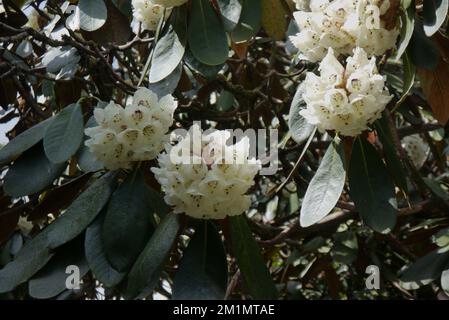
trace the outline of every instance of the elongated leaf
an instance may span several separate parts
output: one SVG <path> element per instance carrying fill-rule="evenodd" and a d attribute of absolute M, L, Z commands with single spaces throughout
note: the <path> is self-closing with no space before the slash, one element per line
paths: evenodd
<path fill-rule="evenodd" d="M 415 5 L 411 5 L 407 4 L 409 5 L 405 10 L 402 14 L 401 17 L 402 24 L 400 34 L 400 40 L 398 46 L 397 53 L 395 58 L 397 62 L 401 58 L 409 44 L 413 34 L 415 23 Z"/>
<path fill-rule="evenodd" d="M 79 0 L 78 6 L 80 11 L 80 26 L 82 30 L 89 31 L 94 31 L 102 27 L 106 21 L 107 17 L 107 9 L 105 4 L 103 0 L 94 0 L 96 1 L 88 0 Z"/>
<path fill-rule="evenodd" d="M 128 276 L 128 281 L 126 291 L 126 296 L 129 298 L 134 298 L 140 295 L 143 296 L 147 294 L 153 290 L 159 280 L 164 264 L 170 252 L 170 250 L 176 238 L 180 225 L 178 216 L 174 214 L 169 214 L 164 217 L 151 238 L 133 266 Z"/>
<path fill-rule="evenodd" d="M 439 277 L 442 271 L 444 271 L 449 263 L 449 253 L 447 249 L 442 248 L 431 252 L 428 254 L 420 258 L 405 270 L 401 276 L 401 280 L 405 282 L 413 282 L 429 280 L 433 280 Z"/>
<path fill-rule="evenodd" d="M 261 0 L 242 0 L 242 9 L 239 22 L 232 32 L 231 37 L 234 42 L 239 42 L 246 41 L 250 39 L 257 34 L 261 26 L 261 21 L 262 11 Z"/>
<path fill-rule="evenodd" d="M 4 268 L 0 270 L 0 293 L 8 292 L 12 290 L 17 286 L 30 278 L 43 267 L 46 265 L 53 255 L 46 246 L 46 240 L 45 235 L 40 234 L 25 245 L 17 255 L 14 260 L 7 264 Z"/>
<path fill-rule="evenodd" d="M 149 195 L 150 191 L 146 184 L 143 176 L 139 169 L 128 176 L 126 179 L 113 194 L 108 206 L 102 230 L 105 251 L 107 259 L 117 271 L 124 271 L 129 269 L 145 246 L 153 231 L 152 221 L 154 212 L 150 196 Z"/>
<path fill-rule="evenodd" d="M 408 190 L 406 176 L 404 167 L 396 151 L 396 149 L 392 141 L 391 133 L 390 132 L 384 116 L 383 118 L 374 123 L 380 140 L 382 144 L 386 159 L 387 166 L 389 171 L 392 175 L 395 182 L 403 191 L 407 192 Z"/>
<path fill-rule="evenodd" d="M 25 244 L 23 248 L 17 255 L 14 260 L 5 266 L 0 272 L 0 293 L 11 291 L 18 285 L 26 281 L 35 274 L 50 260 L 53 255 L 52 250 L 73 239 L 77 236 L 87 227 L 104 205 L 108 199 L 112 191 L 111 185 L 114 179 L 114 175 L 106 175 L 99 179 L 80 195 L 65 212 L 64 214 L 42 231 L 34 238 Z"/>
<path fill-rule="evenodd" d="M 7 194 L 13 197 L 20 197 L 36 193 L 41 191 L 51 184 L 62 172 L 66 165 L 65 163 L 55 164 L 49 161 L 45 155 L 42 145 L 40 144 L 27 151 L 17 159 L 9 169 L 4 179 L 4 189 Z"/>
<path fill-rule="evenodd" d="M 301 144 L 309 138 L 314 128 L 314 126 L 308 123 L 304 117 L 299 114 L 300 110 L 306 106 L 302 98 L 303 91 L 303 87 L 299 86 L 295 94 L 290 108 L 288 124 L 292 137 L 292 138 L 296 143 Z"/>
<path fill-rule="evenodd" d="M 202 75 L 207 79 L 210 80 L 215 79 L 217 75 L 223 68 L 223 64 L 214 66 L 204 64 L 197 59 L 196 59 L 191 50 L 187 50 L 184 59 L 184 61 L 188 67 L 194 70 Z"/>
<path fill-rule="evenodd" d="M 171 15 L 168 25 L 164 33 L 158 41 L 155 48 L 150 71 L 149 76 L 150 83 L 156 83 L 168 77 L 179 65 L 184 55 L 187 36 L 186 32 L 187 28 L 187 15 L 186 6 L 181 6 L 174 9 Z"/>
<path fill-rule="evenodd" d="M 226 31 L 230 32 L 236 27 L 239 21 L 242 9 L 242 5 L 239 0 L 216 0 L 219 7 L 222 20 Z"/>
<path fill-rule="evenodd" d="M 56 115 L 54 119 L 46 129 L 43 142 L 45 153 L 49 160 L 54 163 L 61 163 L 70 159 L 70 157 L 76 153 L 80 146 L 84 135 L 83 131 L 84 127 L 82 111 L 79 104 L 72 104 L 65 108 L 58 114 Z"/>
<path fill-rule="evenodd" d="M 423 2 L 423 18 L 424 30 L 425 34 L 429 37 L 436 33 L 444 22 L 447 17 L 449 4 L 449 0 L 427 0 Z"/>
<path fill-rule="evenodd" d="M 402 56 L 404 71 L 404 75 L 403 88 L 401 100 L 403 100 L 409 93 L 413 87 L 415 80 L 416 72 L 416 68 L 415 66 L 412 62 L 410 56 L 408 52 L 407 52 Z"/>
<path fill-rule="evenodd" d="M 101 232 L 104 220 L 104 214 L 100 214 L 90 226 L 86 229 L 85 240 L 85 253 L 87 261 L 92 272 L 97 280 L 107 287 L 114 287 L 122 280 L 125 274 L 119 272 L 112 267 L 106 257 Z"/>
<path fill-rule="evenodd" d="M 220 235 L 214 225 L 205 221 L 197 229 L 184 254 L 173 281 L 173 299 L 182 300 L 222 300 L 225 296 L 227 285 L 227 264 L 226 255 Z"/>
<path fill-rule="evenodd" d="M 415 26 L 409 47 L 410 49 L 410 57 L 414 65 L 415 65 L 419 68 L 430 70 L 434 70 L 437 65 L 439 60 L 439 55 L 438 48 L 430 39 L 426 37 L 423 30 L 423 26 L 421 22 L 415 21 Z"/>
<path fill-rule="evenodd" d="M 89 268 L 85 260 L 83 248 L 80 242 L 75 240 L 74 242 L 60 248 L 55 255 L 46 266 L 37 273 L 28 283 L 29 293 L 31 297 L 39 299 L 48 299 L 56 296 L 67 289 L 66 284 L 66 280 L 69 274 L 66 274 L 66 268 L 71 265 L 78 266 L 80 278 L 84 276 L 88 272 Z"/>
<path fill-rule="evenodd" d="M 50 122 L 54 118 L 50 118 L 34 126 L 23 132 L 10 141 L 7 145 L 0 149 L 0 166 L 10 162 L 15 159 L 27 150 L 38 143 L 43 137 L 45 131 Z"/>
<path fill-rule="evenodd" d="M 107 174 L 96 181 L 83 192 L 81 194 L 56 221 L 46 228 L 44 232 L 48 233 L 47 242 L 47 246 L 53 249 L 73 239 L 86 229 L 90 223 L 94 220 L 97 215 L 103 208 L 109 199 L 112 192 L 115 181 L 115 174 Z"/>
<path fill-rule="evenodd" d="M 374 230 L 378 232 L 386 233 L 392 230 L 396 221 L 395 199 L 394 186 L 379 155 L 372 145 L 363 138 L 359 138 L 355 141 L 350 162 L 349 175 L 349 179 L 350 195 L 365 224 L 366 224 Z"/>
<path fill-rule="evenodd" d="M 240 215 L 241 216 L 234 216 L 229 218 L 230 228 L 230 233 L 233 253 L 236 259 L 237 264 L 241 272 L 244 283 L 246 288 L 254 299 L 276 299 L 277 295 L 277 290 L 275 286 L 265 262 L 260 252 L 260 249 L 254 239 L 244 216 Z"/>
<path fill-rule="evenodd" d="M 302 227 L 307 227 L 319 221 L 327 215 L 335 206 L 343 190 L 345 182 L 346 174 L 344 166 L 344 153 L 342 144 L 335 140 L 329 146 L 316 173 L 310 183 L 306 192 L 302 205 L 300 215 L 300 223 Z"/>
<path fill-rule="evenodd" d="M 0 246 L 5 242 L 9 240 L 16 230 L 16 228 L 18 224 L 20 216 L 19 212 L 15 213 L 12 213 L 8 214 L 0 215 Z"/>
<path fill-rule="evenodd" d="M 228 58 L 229 51 L 227 37 L 221 21 L 214 11 L 209 1 L 207 0 L 192 0 L 192 7 L 188 31 L 188 40 L 190 48 L 194 56 L 201 62 L 207 65 L 218 65 L 224 63 Z"/>

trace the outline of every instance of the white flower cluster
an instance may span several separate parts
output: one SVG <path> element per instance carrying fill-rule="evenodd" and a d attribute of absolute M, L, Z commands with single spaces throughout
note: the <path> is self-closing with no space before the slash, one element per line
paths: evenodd
<path fill-rule="evenodd" d="M 136 21 L 141 22 L 143 29 L 152 31 L 156 30 L 159 23 L 164 13 L 164 9 L 168 8 L 166 14 L 168 16 L 170 8 L 181 5 L 187 2 L 187 0 L 132 0 L 133 12 L 134 17 Z"/>
<path fill-rule="evenodd" d="M 402 139 L 401 144 L 406 151 L 410 159 L 416 168 L 421 168 L 424 164 L 427 159 L 430 149 L 429 145 L 417 134 L 407 136 Z"/>
<path fill-rule="evenodd" d="M 381 113 L 391 98 L 384 84 L 386 79 L 378 73 L 374 57 L 368 59 L 366 52 L 360 48 L 354 49 L 354 54 L 346 59 L 346 68 L 342 66 L 335 56 L 333 50 L 329 48 L 328 53 L 322 61 L 319 68 L 320 76 L 308 72 L 303 83 L 303 98 L 307 107 L 299 112 L 309 123 L 317 126 L 320 131 L 333 130 L 345 136 L 355 136 L 367 129 L 369 125 L 381 117 Z"/>
<path fill-rule="evenodd" d="M 160 99 L 151 90 L 144 88 L 140 88 L 134 95 L 132 103 L 124 108 L 113 102 L 109 103 L 104 109 L 96 107 L 94 111 L 94 116 L 98 126 L 90 128 L 86 128 L 85 134 L 90 137 L 85 143 L 100 162 L 104 164 L 106 168 L 113 170 L 120 168 L 129 168 L 132 161 L 142 161 L 154 159 L 163 149 L 165 141 L 169 141 L 166 134 L 173 122 L 173 114 L 178 104 L 171 95 L 166 96 Z"/>
<path fill-rule="evenodd" d="M 245 194 L 254 183 L 254 178 L 261 167 L 260 162 L 254 159 L 248 159 L 249 153 L 249 140 L 244 138 L 235 144 L 227 145 L 226 141 L 231 137 L 229 131 L 217 131 L 207 134 L 200 134 L 198 138 L 192 133 L 195 129 L 201 132 L 200 128 L 194 125 L 186 136 L 175 145 L 167 145 L 166 152 L 158 156 L 159 168 L 152 168 L 156 178 L 161 185 L 165 195 L 165 202 L 174 207 L 174 213 L 184 213 L 195 218 L 210 219 L 222 219 L 226 217 L 241 214 L 249 208 L 251 203 L 250 196 Z M 199 149 L 191 148 L 192 144 L 199 143 L 200 139 Z"/>
<path fill-rule="evenodd" d="M 386 29 L 386 25 L 382 18 L 390 6 L 389 0 L 310 0 L 309 5 L 310 11 L 302 10 L 294 13 L 294 17 L 300 29 L 298 34 L 289 38 L 301 53 L 300 58 L 314 62 L 320 61 L 326 54 L 329 47 L 333 48 L 337 56 L 341 54 L 349 55 L 355 47 L 362 47 L 369 56 L 382 54 L 386 51 L 394 47 L 399 33 L 399 27 L 397 26 L 390 30 Z M 298 8 L 306 7 L 304 1 L 297 0 Z"/>

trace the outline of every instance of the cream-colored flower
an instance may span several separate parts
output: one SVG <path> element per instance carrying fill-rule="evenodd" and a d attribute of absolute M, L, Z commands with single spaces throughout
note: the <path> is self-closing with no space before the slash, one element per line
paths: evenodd
<path fill-rule="evenodd" d="M 406 151 L 409 157 L 417 169 L 421 168 L 424 164 L 427 159 L 430 149 L 429 145 L 417 134 L 404 137 L 401 142 L 402 146 Z"/>
<path fill-rule="evenodd" d="M 312 73 L 308 73 L 305 80 L 302 84 L 303 98 L 307 107 L 299 112 L 309 123 L 317 126 L 320 131 L 333 130 L 345 136 L 355 136 L 367 129 L 369 125 L 381 117 L 381 113 L 391 98 L 385 86 L 385 78 L 378 74 L 374 57 L 368 59 L 366 52 L 360 48 L 356 48 L 353 55 L 347 58 L 345 68 L 335 57 L 333 50 L 329 48 L 328 52 L 319 67 L 320 77 Z"/>
<path fill-rule="evenodd" d="M 388 9 L 390 5 L 389 0 L 310 0 L 309 10 L 302 10 L 294 13 L 294 18 L 300 29 L 298 34 L 289 38 L 301 53 L 300 58 L 314 62 L 320 61 L 326 54 L 329 47 L 333 48 L 336 55 L 349 55 L 355 47 L 362 47 L 369 56 L 382 54 L 386 51 L 394 47 L 399 33 L 399 27 L 397 26 L 391 30 L 386 29 L 382 16 Z"/>
<path fill-rule="evenodd" d="M 260 162 L 254 159 L 249 159 L 249 143 L 248 138 L 244 138 L 235 144 L 227 145 L 226 142 L 231 134 L 227 131 L 216 131 L 206 134 L 201 134 L 200 126 L 194 125 L 186 136 L 176 144 L 166 146 L 166 152 L 158 156 L 159 168 L 152 168 L 156 178 L 161 185 L 165 194 L 164 198 L 167 204 L 173 206 L 175 213 L 185 213 L 195 218 L 208 219 L 222 219 L 227 216 L 239 215 L 248 209 L 251 203 L 250 198 L 246 193 L 254 183 L 254 178 L 261 167 Z M 194 130 L 200 133 L 195 135 Z M 199 148 L 194 148 L 196 143 Z"/>
<path fill-rule="evenodd" d="M 145 88 L 140 88 L 134 95 L 132 104 L 123 108 L 119 105 L 112 102 L 104 108 L 95 108 L 94 112 L 94 116 L 98 126 L 86 129 L 85 134 L 91 138 L 85 143 L 100 162 L 104 163 L 106 168 L 113 170 L 120 168 L 129 168 L 132 161 L 142 161 L 154 159 L 163 150 L 164 142 L 168 140 L 168 136 L 166 134 L 173 122 L 173 114 L 178 104 L 171 95 L 158 99 L 155 93 Z"/>
<path fill-rule="evenodd" d="M 148 30 L 152 31 L 156 30 L 158 25 L 164 14 L 164 10 L 165 10 L 164 6 L 155 3 L 151 0 L 132 0 L 133 13 L 135 20 L 142 23 L 142 28 Z M 165 13 L 168 15 L 168 12 Z"/>

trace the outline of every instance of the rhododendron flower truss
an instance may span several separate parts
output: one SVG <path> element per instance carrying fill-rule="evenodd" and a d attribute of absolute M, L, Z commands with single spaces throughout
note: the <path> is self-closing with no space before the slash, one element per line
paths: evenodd
<path fill-rule="evenodd" d="M 320 76 L 308 72 L 305 80 L 302 84 L 303 88 L 303 98 L 307 107 L 299 113 L 311 124 L 317 126 L 321 131 L 332 130 L 346 136 L 355 136 L 367 129 L 369 125 L 381 117 L 381 113 L 392 98 L 385 87 L 385 78 L 378 74 L 375 58 L 368 59 L 366 52 L 360 48 L 355 48 L 353 56 L 348 57 L 344 66 L 335 58 L 333 49 L 329 48 L 328 53 L 320 64 L 319 70 Z"/>
<path fill-rule="evenodd" d="M 159 153 L 163 148 L 163 144 L 168 138 L 166 134 L 173 122 L 173 114 L 177 106 L 176 101 L 169 95 L 159 99 L 156 94 L 145 88 L 141 88 L 135 93 L 132 103 L 124 108 L 113 102 L 109 103 L 104 109 L 97 107 L 94 111 L 94 116 L 98 126 L 85 129 L 85 134 L 91 138 L 85 143 L 98 160 L 103 163 L 109 169 L 113 170 L 119 168 L 129 168 L 132 162 L 150 160 L 156 158 Z"/>
<path fill-rule="evenodd" d="M 161 185 L 165 194 L 164 200 L 174 208 L 175 213 L 184 213 L 195 218 L 212 219 L 222 219 L 227 216 L 240 215 L 250 207 L 251 201 L 250 196 L 246 194 L 249 189 L 254 183 L 254 178 L 261 166 L 259 161 L 249 158 L 249 141 L 247 137 L 234 144 L 230 144 L 228 140 L 231 136 L 230 131 L 216 131 L 203 135 L 200 141 L 194 141 L 194 130 L 201 130 L 198 128 L 192 127 L 188 135 L 183 138 L 174 146 L 166 145 L 166 153 L 161 154 L 158 159 L 159 168 L 152 168 L 157 180 Z M 199 148 L 192 148 L 196 143 Z"/>
<path fill-rule="evenodd" d="M 293 44 L 300 50 L 301 58 L 315 62 L 322 60 L 327 52 L 327 48 L 333 48 L 336 55 L 349 55 L 355 47 L 361 47 L 370 55 L 381 55 L 390 49 L 394 48 L 399 34 L 399 23 L 393 24 L 392 30 L 386 29 L 383 17 L 391 5 L 389 0 L 311 0 L 309 4 L 310 11 L 298 11 L 293 14 L 300 30 L 299 34 L 289 37 Z"/>

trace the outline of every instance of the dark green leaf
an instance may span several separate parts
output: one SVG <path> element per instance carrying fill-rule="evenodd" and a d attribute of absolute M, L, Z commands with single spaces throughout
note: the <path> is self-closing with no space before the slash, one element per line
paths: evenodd
<path fill-rule="evenodd" d="M 415 79 L 416 73 L 416 68 L 413 64 L 411 60 L 410 55 L 407 50 L 407 52 L 402 56 L 404 70 L 404 74 L 402 96 L 401 98 L 407 96 L 413 87 Z"/>
<path fill-rule="evenodd" d="M 111 173 L 102 177 L 96 181 L 83 192 L 67 209 L 58 219 L 45 229 L 44 233 L 48 233 L 47 242 L 47 246 L 53 249 L 73 239 L 86 229 L 90 223 L 94 220 L 97 215 L 103 208 L 109 199 L 115 182 L 115 175 Z"/>
<path fill-rule="evenodd" d="M 356 208 L 360 214 L 364 223 L 374 230 L 378 232 L 386 233 L 392 230 L 396 222 L 395 197 L 394 186 L 383 163 L 381 158 L 373 146 L 363 138 L 358 138 L 354 143 L 350 164 L 349 173 L 349 179 L 350 195 L 355 204 Z"/>
<path fill-rule="evenodd" d="M 408 189 L 404 166 L 403 165 L 396 151 L 388 125 L 387 125 L 385 117 L 375 122 L 375 127 L 381 141 L 386 159 L 387 167 L 393 178 L 395 182 L 403 191 L 407 192 Z"/>
<path fill-rule="evenodd" d="M 114 287 L 122 280 L 125 274 L 117 271 L 112 267 L 107 259 L 105 254 L 103 241 L 101 233 L 104 219 L 104 214 L 100 214 L 92 224 L 87 228 L 85 236 L 85 255 L 90 268 L 96 279 L 106 287 Z"/>
<path fill-rule="evenodd" d="M 222 300 L 225 296 L 227 285 L 227 264 L 226 255 L 221 238 L 217 230 L 213 224 L 206 221 L 202 222 L 197 229 L 184 254 L 177 271 L 173 280 L 173 299 L 182 300 Z"/>
<path fill-rule="evenodd" d="M 187 66 L 197 72 L 204 76 L 206 79 L 210 80 L 214 79 L 223 67 L 223 65 L 212 66 L 204 64 L 197 60 L 190 50 L 187 50 L 184 59 Z"/>
<path fill-rule="evenodd" d="M 239 22 L 231 34 L 232 40 L 235 42 L 239 42 L 246 41 L 250 39 L 257 34 L 261 26 L 261 21 L 262 9 L 260 0 L 242 0 L 242 9 Z"/>
<path fill-rule="evenodd" d="M 113 194 L 108 205 L 102 232 L 106 257 L 113 267 L 118 271 L 124 271 L 130 268 L 144 247 L 150 237 L 153 230 L 152 222 L 154 211 L 153 204 L 149 195 L 150 191 L 146 184 L 143 176 L 140 170 L 136 170 L 126 178 L 126 179 Z"/>
<path fill-rule="evenodd" d="M 409 46 L 410 50 L 410 57 L 414 65 L 415 65 L 419 68 L 428 69 L 435 69 L 438 63 L 439 58 L 439 54 L 437 46 L 424 34 L 422 23 L 415 21 L 415 26 L 410 44 Z"/>
<path fill-rule="evenodd" d="M 50 118 L 34 126 L 23 132 L 10 141 L 7 145 L 0 149 L 0 166 L 10 162 L 15 159 L 24 152 L 39 142 L 43 137 L 46 129 L 50 122 L 54 118 Z"/>
<path fill-rule="evenodd" d="M 187 22 L 187 15 L 186 6 L 182 6 L 174 8 L 167 26 L 166 30 L 158 41 L 155 48 L 149 75 L 149 79 L 150 83 L 156 83 L 168 77 L 179 65 L 185 53 Z"/>
<path fill-rule="evenodd" d="M 158 282 L 165 262 L 169 255 L 172 245 L 176 238 L 180 225 L 178 216 L 174 214 L 169 214 L 164 217 L 151 238 L 133 266 L 128 276 L 128 281 L 126 291 L 126 296 L 130 298 L 134 298 L 140 295 L 145 295 L 152 291 Z"/>
<path fill-rule="evenodd" d="M 207 65 L 219 65 L 225 62 L 228 58 L 229 51 L 227 37 L 222 23 L 212 7 L 211 3 L 207 0 L 192 0 L 192 6 L 188 31 L 188 40 L 190 49 L 195 57 L 201 62 Z"/>
<path fill-rule="evenodd" d="M 49 160 L 54 163 L 61 163 L 70 159 L 70 157 L 76 153 L 80 146 L 84 135 L 83 131 L 84 127 L 82 110 L 79 104 L 70 104 L 54 117 L 54 119 L 46 129 L 43 142 L 45 153 Z"/>
<path fill-rule="evenodd" d="M 230 228 L 230 233 L 233 253 L 236 259 L 237 264 L 241 272 L 245 286 L 254 299 L 262 299 L 266 300 L 271 299 L 276 299 L 278 294 L 275 286 L 265 262 L 260 252 L 260 249 L 254 239 L 244 216 L 240 215 L 241 216 L 234 216 L 229 218 Z"/>
<path fill-rule="evenodd" d="M 433 280 L 439 277 L 442 271 L 446 269 L 446 268 L 449 263 L 449 252 L 445 249 L 440 249 L 433 251 L 426 255 L 420 258 L 405 270 L 401 276 L 401 280 L 405 282 L 415 282 L 429 280 Z"/>
<path fill-rule="evenodd" d="M 50 251 L 46 246 L 46 238 L 44 234 L 39 234 L 33 239 L 26 243 L 22 250 L 17 255 L 14 260 L 7 264 L 0 272 L 0 293 L 8 292 L 12 290 L 17 286 L 30 278 L 43 267 L 44 267 L 51 258 L 53 254 Z"/>
<path fill-rule="evenodd" d="M 341 263 L 349 265 L 353 263 L 357 259 L 358 253 L 358 244 L 356 234 L 353 232 L 341 232 L 334 235 L 334 244 L 332 248 L 331 255 L 334 260 Z"/>
<path fill-rule="evenodd" d="M 233 105 L 234 105 L 235 99 L 234 95 L 229 91 L 225 90 L 223 90 L 220 94 L 219 98 L 216 105 L 217 110 L 221 112 L 226 112 L 232 109 Z"/>
<path fill-rule="evenodd" d="M 323 219 L 335 206 L 343 190 L 345 182 L 346 174 L 344 164 L 344 152 L 341 143 L 335 139 L 329 146 L 323 158 L 317 171 L 309 185 L 302 204 L 300 215 L 300 223 L 302 227 L 307 227 Z"/>
<path fill-rule="evenodd" d="M 22 154 L 13 164 L 8 170 L 4 179 L 4 189 L 7 194 L 13 197 L 20 197 L 36 193 L 41 191 L 51 184 L 62 172 L 66 166 L 66 163 L 55 164 L 49 161 L 45 155 L 42 145 L 40 144 Z"/>
<path fill-rule="evenodd" d="M 43 267 L 51 258 L 53 254 L 52 250 L 64 244 L 78 236 L 91 222 L 107 201 L 112 191 L 111 185 L 114 179 L 113 175 L 109 174 L 99 179 L 80 195 L 64 213 L 64 214 L 42 231 L 34 238 L 25 244 L 14 260 L 4 267 L 0 272 L 0 293 L 10 291 L 20 284 L 27 280 Z"/>

